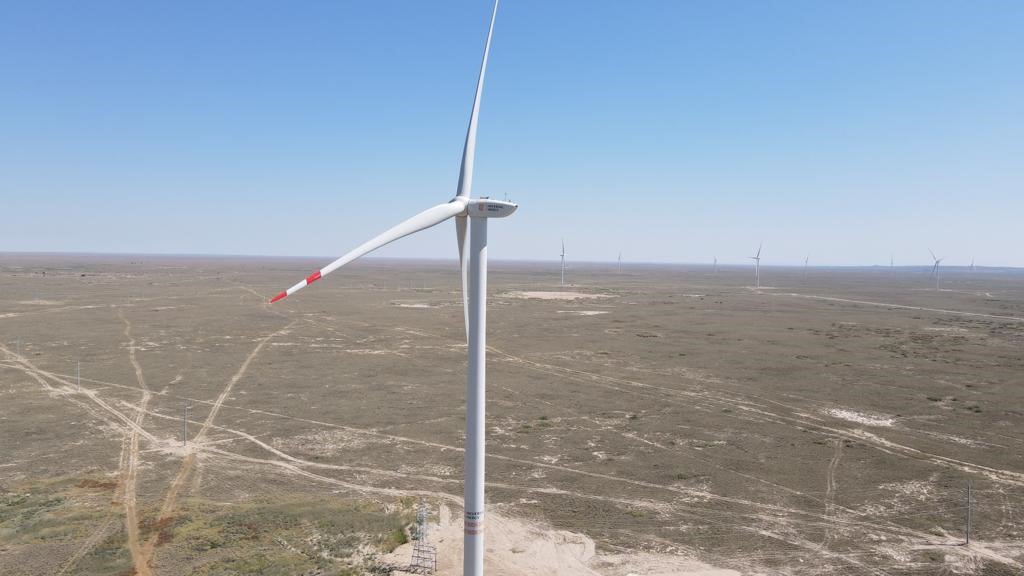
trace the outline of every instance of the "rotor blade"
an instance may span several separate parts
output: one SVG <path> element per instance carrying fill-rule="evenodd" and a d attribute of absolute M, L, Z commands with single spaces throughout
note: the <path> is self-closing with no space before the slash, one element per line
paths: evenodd
<path fill-rule="evenodd" d="M 756 256 L 759 257 L 762 249 L 763 243 L 758 245 L 760 246 L 759 247 Z"/>
<path fill-rule="evenodd" d="M 495 0 L 486 41 L 476 90 L 464 147 L 457 192 L 457 197 L 468 198 L 471 194 L 478 116 L 490 46 L 499 0 Z"/>
<path fill-rule="evenodd" d="M 931 255 L 933 259 L 933 260 L 937 260 L 937 259 L 933 251 L 932 252 L 930 248 L 928 250 Z"/>
<path fill-rule="evenodd" d="M 457 216 L 455 221 L 456 223 L 457 239 L 459 251 L 462 293 L 462 298 L 464 314 L 464 323 L 466 332 L 467 342 L 469 333 L 468 304 L 468 264 L 467 260 L 468 252 L 468 217 L 464 216 Z"/>
<path fill-rule="evenodd" d="M 308 277 L 271 299 L 271 304 L 288 296 L 327 275 L 343 265 L 396 240 L 408 235 L 433 226 L 466 210 L 466 203 L 460 199 L 455 199 L 448 203 L 439 205 L 428 209 L 410 218 L 368 241 L 321 269 L 312 273 Z"/>

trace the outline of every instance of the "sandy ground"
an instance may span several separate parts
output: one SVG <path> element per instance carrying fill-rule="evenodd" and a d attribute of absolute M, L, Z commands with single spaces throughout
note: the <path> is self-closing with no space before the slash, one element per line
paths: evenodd
<path fill-rule="evenodd" d="M 593 293 L 589 293 L 569 291 L 514 291 L 505 295 L 506 297 L 545 300 L 565 300 L 570 301 L 575 300 L 596 299 L 609 298 L 613 296 L 607 294 Z"/>
<path fill-rule="evenodd" d="M 488 511 L 485 568 L 487 573 L 508 576 L 740 576 L 738 571 L 715 568 L 691 558 L 666 554 L 643 553 L 609 554 L 596 552 L 594 541 L 583 534 L 557 529 L 524 519 L 505 516 L 493 507 Z M 439 560 L 436 573 L 440 576 L 456 576 L 462 574 L 462 556 L 463 526 L 460 514 L 453 521 L 450 509 L 442 504 L 439 509 L 437 522 L 430 524 L 428 543 L 436 546 Z M 409 566 L 413 545 L 411 541 L 385 557 L 386 562 L 398 567 Z M 397 569 L 396 573 L 414 573 Z"/>
<path fill-rule="evenodd" d="M 938 573 L 1000 575 L 1024 572 L 1024 388 L 1024 275 L 1011 271 L 948 272 L 941 291 L 929 290 L 927 271 L 801 271 L 761 268 L 777 291 L 750 291 L 750 270 L 656 267 L 575 269 L 571 292 L 559 289 L 557 269 L 496 264 L 491 270 L 487 442 L 489 533 L 495 573 L 669 574 L 732 570 L 739 574 L 931 576 Z M 401 510 L 411 498 L 460 508 L 465 347 L 457 265 L 366 262 L 272 308 L 266 298 L 322 263 L 263 260 L 69 258 L 36 256 L 0 259 L 0 573 L 18 575 L 151 573 L 159 576 L 229 570 L 232 562 L 288 562 L 279 573 L 310 572 L 316 560 L 337 569 L 345 560 L 330 545 L 356 539 L 369 550 L 380 542 L 381 510 Z M 311 508 L 279 508 L 294 501 L 354 503 L 365 530 L 328 523 Z M 443 566 L 458 566 L 461 534 L 450 521 L 435 534 L 444 538 Z M 256 502 L 256 519 L 223 523 L 225 514 Z M 964 545 L 967 482 L 973 487 L 971 544 Z M 180 446 L 182 403 L 191 403 L 188 446 Z M 270 531 L 242 538 L 255 525 Z"/>

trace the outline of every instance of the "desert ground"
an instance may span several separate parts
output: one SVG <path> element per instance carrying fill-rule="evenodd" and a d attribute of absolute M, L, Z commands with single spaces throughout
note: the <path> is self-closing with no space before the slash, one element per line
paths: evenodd
<path fill-rule="evenodd" d="M 938 292 L 925 267 L 809 269 L 762 266 L 762 288 L 753 289 L 753 268 L 708 266 L 572 265 L 562 288 L 557 263 L 491 263 L 487 415 L 488 565 L 491 574 L 646 575 L 1010 575 L 1024 572 L 1024 271 L 945 267 Z M 271 307 L 267 299 L 327 261 L 290 259 L 1 254 L 0 259 L 0 575 L 396 574 L 409 564 L 411 528 L 417 507 L 428 506 L 439 574 L 460 573 L 465 344 L 457 262 L 362 261 Z M 966 544 L 967 484 L 971 484 L 971 539 Z M 188 404 L 187 445 L 182 445 L 183 409 Z"/>

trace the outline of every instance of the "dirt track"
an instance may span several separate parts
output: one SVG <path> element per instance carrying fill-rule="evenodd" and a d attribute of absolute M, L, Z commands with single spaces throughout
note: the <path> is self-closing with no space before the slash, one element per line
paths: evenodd
<path fill-rule="evenodd" d="M 934 293 L 916 290 L 913 278 L 903 278 L 886 292 L 857 276 L 837 276 L 777 294 L 749 290 L 738 275 L 664 272 L 583 277 L 572 290 L 602 298 L 565 300 L 494 296 L 490 368 L 488 484 L 497 540 L 518 541 L 492 560 L 505 571 L 532 565 L 518 546 L 547 565 L 577 566 L 582 573 L 617 574 L 630 562 L 651 574 L 724 570 L 781 574 L 930 574 L 940 567 L 977 574 L 987 566 L 1024 570 L 1017 503 L 1024 493 L 1020 396 L 1011 376 L 1022 366 L 1024 291 L 1016 278 L 961 279 L 964 288 Z M 331 493 L 387 502 L 407 497 L 461 506 L 461 359 L 465 349 L 456 285 L 445 271 L 415 269 L 398 289 L 382 286 L 395 272 L 386 268 L 355 269 L 356 282 L 327 284 L 310 299 L 267 308 L 263 297 L 301 266 L 289 262 L 283 272 L 232 268 L 230 284 L 198 265 L 174 271 L 158 266 L 81 276 L 49 271 L 49 284 L 62 291 L 40 303 L 17 304 L 21 275 L 6 276 L 13 304 L 0 311 L 0 329 L 22 337 L 22 355 L 1 347 L 0 382 L 9 401 L 22 408 L 3 424 L 13 431 L 32 430 L 41 405 L 95 429 L 90 441 L 51 459 L 26 445 L 11 448 L 11 465 L 0 468 L 0 484 L 102 471 L 120 479 L 126 548 L 136 573 L 178 574 L 204 561 L 175 538 L 183 497 L 221 503 Z M 73 574 L 96 562 L 95 550 L 109 545 L 110 516 L 97 515 L 88 534 L 71 541 L 53 572 Z M 541 272 L 496 269 L 496 294 L 546 293 Z M 957 546 L 965 478 L 975 481 L 977 533 L 970 547 Z M 187 451 L 178 440 L 181 400 L 190 399 L 201 418 Z M 67 373 L 77 357 L 83 360 L 82 390 Z M 6 555 L 32 554 L 33 547 L 16 543 Z M 97 297 L 80 288 L 83 281 L 104 286 Z M 579 557 L 587 539 L 595 543 L 593 556 Z M 114 300 L 121 320 L 109 319 Z"/>

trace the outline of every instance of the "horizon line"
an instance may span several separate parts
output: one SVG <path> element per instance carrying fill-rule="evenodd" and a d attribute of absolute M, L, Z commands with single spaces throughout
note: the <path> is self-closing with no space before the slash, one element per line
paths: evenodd
<path fill-rule="evenodd" d="M 66 251 L 0 251 L 0 256 L 103 256 L 107 257 L 204 258 L 214 259 L 218 258 L 302 260 L 329 260 L 335 256 L 314 256 L 212 253 L 138 252 Z M 935 263 L 912 264 L 891 266 L 884 264 L 822 264 L 810 265 L 806 267 L 819 269 L 828 268 L 931 268 Z M 698 266 L 715 267 L 715 262 L 664 261 L 622 261 L 623 266 Z M 363 259 L 377 260 L 435 262 L 457 261 L 457 258 L 427 257 L 368 256 Z M 496 262 L 519 263 L 559 263 L 560 259 L 505 258 L 492 260 Z M 589 265 L 604 265 L 616 267 L 620 264 L 618 260 L 572 260 L 567 262 Z M 975 264 L 974 268 L 1005 270 L 1020 270 L 1024 267 L 1001 265 L 996 266 Z M 787 268 L 791 267 L 804 268 L 803 261 L 789 264 L 762 263 L 762 267 Z M 733 268 L 751 266 L 753 264 L 742 263 L 718 262 L 716 266 Z M 964 265 L 947 265 L 942 267 L 948 269 L 972 269 L 971 264 Z"/>

